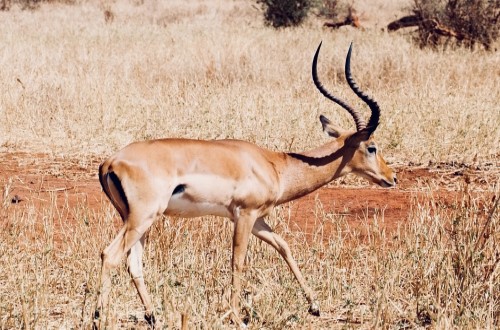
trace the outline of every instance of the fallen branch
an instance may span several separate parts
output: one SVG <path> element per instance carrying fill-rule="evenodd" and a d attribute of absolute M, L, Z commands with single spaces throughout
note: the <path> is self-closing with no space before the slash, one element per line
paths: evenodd
<path fill-rule="evenodd" d="M 328 22 L 324 23 L 324 27 L 329 27 L 335 29 L 339 28 L 343 26 L 352 26 L 356 28 L 360 28 L 362 27 L 359 20 L 359 17 L 354 9 L 349 9 L 349 13 L 343 21 L 339 22 L 332 23 Z"/>
<path fill-rule="evenodd" d="M 390 32 L 396 31 L 402 28 L 413 27 L 417 27 L 422 30 L 428 33 L 434 34 L 447 37 L 453 37 L 460 41 L 468 38 L 464 34 L 442 24 L 436 19 L 433 18 L 429 19 L 423 19 L 418 15 L 408 15 L 410 16 L 405 16 L 397 20 L 390 23 L 387 27 Z"/>
<path fill-rule="evenodd" d="M 387 26 L 389 32 L 390 31 L 394 31 L 398 30 L 402 28 L 420 26 L 422 20 L 419 16 L 415 15 L 411 15 L 409 16 L 405 16 L 397 20 L 392 22 Z"/>

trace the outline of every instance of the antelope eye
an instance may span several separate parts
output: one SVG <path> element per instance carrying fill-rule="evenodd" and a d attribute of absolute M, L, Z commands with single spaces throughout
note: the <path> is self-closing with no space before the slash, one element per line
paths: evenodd
<path fill-rule="evenodd" d="M 368 153 L 373 154 L 375 154 L 377 150 L 375 146 L 369 146 L 367 149 Z"/>

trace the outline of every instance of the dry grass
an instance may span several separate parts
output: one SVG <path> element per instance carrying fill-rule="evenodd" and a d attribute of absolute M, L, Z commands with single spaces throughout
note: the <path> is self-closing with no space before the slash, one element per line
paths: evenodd
<path fill-rule="evenodd" d="M 320 61 L 320 75 L 327 87 L 357 105 L 341 75 L 348 44 L 354 39 L 353 72 L 360 85 L 377 98 L 384 112 L 377 137 L 391 163 L 461 162 L 498 165 L 500 133 L 499 52 L 435 51 L 417 49 L 406 35 L 389 35 L 373 27 L 360 32 L 347 28 L 332 33 L 312 18 L 304 27 L 281 31 L 265 28 L 259 12 L 247 1 L 121 1 L 106 7 L 90 1 L 78 5 L 42 4 L 38 10 L 0 12 L 0 89 L 0 151 L 20 150 L 77 156 L 83 160 L 95 154 L 106 155 L 134 140 L 169 136 L 199 138 L 241 138 L 269 148 L 295 151 L 315 146 L 323 141 L 317 115 L 324 113 L 345 127 L 353 127 L 352 118 L 320 96 L 310 80 L 312 54 L 321 39 L 324 43 Z M 325 316 L 319 319 L 310 318 L 298 286 L 276 253 L 258 241 L 251 242 L 245 281 L 255 314 L 251 328 L 416 328 L 430 325 L 437 329 L 462 328 L 494 328 L 499 326 L 499 217 L 489 196 L 500 191 L 492 182 L 486 194 L 472 198 L 463 187 L 462 196 L 450 211 L 429 195 L 426 204 L 415 201 L 409 223 L 389 238 L 377 223 L 383 222 L 382 214 L 368 225 L 368 242 L 347 226 L 342 215 L 317 212 L 317 239 L 306 240 L 304 233 L 291 230 L 286 207 L 278 209 L 270 218 L 277 231 L 286 236 L 308 282 L 319 296 Z M 0 328 L 51 329 L 88 328 L 95 302 L 100 250 L 112 239 L 118 219 L 108 204 L 93 212 L 84 204 L 58 208 L 55 193 L 49 207 L 37 208 L 33 203 L 14 210 L 6 198 L 10 187 L 5 183 L 0 240 Z M 170 329 L 179 327 L 181 314 L 188 315 L 190 328 L 222 328 L 230 326 L 222 317 L 228 310 L 231 224 L 218 218 L 158 221 L 152 230 L 145 258 L 146 279 L 160 320 Z M 134 317 L 142 319 L 141 306 L 124 268 L 114 277 L 113 302 L 108 316 L 109 326 L 136 327 Z M 320 233 L 323 222 L 336 222 L 337 230 L 328 238 Z M 363 14 L 374 20 L 371 1 Z M 377 6 L 399 10 L 396 1 Z M 105 11 L 110 11 L 114 18 L 105 20 Z M 196 235 L 186 229 L 197 226 Z"/>
<path fill-rule="evenodd" d="M 500 223 L 497 200 L 493 201 L 467 192 L 467 186 L 462 186 L 459 199 L 451 205 L 446 205 L 430 196 L 423 202 L 415 201 L 409 219 L 396 232 L 386 233 L 383 214 L 377 214 L 373 219 L 365 217 L 365 234 L 350 228 L 345 221 L 345 215 L 326 213 L 318 203 L 315 212 L 316 230 L 308 240 L 302 231 L 293 230 L 286 207 L 277 209 L 269 218 L 277 231 L 286 237 L 307 279 L 321 302 L 323 314 L 321 318 L 310 317 L 306 311 L 307 305 L 298 285 L 276 252 L 263 243 L 252 238 L 244 282 L 252 314 L 251 329 L 310 328 L 410 328 L 431 326 L 436 329 L 467 328 L 494 329 L 500 321 L 499 241 Z M 2 273 L 0 277 L 0 328 L 51 329 L 89 328 L 95 303 L 101 250 L 113 237 L 118 220 L 108 203 L 98 210 L 90 211 L 84 203 L 60 208 L 55 205 L 68 205 L 54 194 L 47 207 L 38 210 L 31 201 L 20 208 L 6 201 L 1 210 L 11 215 L 4 221 L 0 242 Z M 229 310 L 230 246 L 232 227 L 229 221 L 213 218 L 183 220 L 162 219 L 153 226 L 145 255 L 145 277 L 153 297 L 157 316 L 167 329 L 179 328 L 182 313 L 187 315 L 189 328 L 208 329 L 231 327 L 224 317 Z M 113 279 L 112 303 L 106 319 L 110 328 L 145 328 L 141 306 L 126 269 L 121 267 Z M 321 229 L 327 223 L 335 223 L 335 228 L 327 237 Z M 488 188 L 498 193 L 498 186 Z"/>

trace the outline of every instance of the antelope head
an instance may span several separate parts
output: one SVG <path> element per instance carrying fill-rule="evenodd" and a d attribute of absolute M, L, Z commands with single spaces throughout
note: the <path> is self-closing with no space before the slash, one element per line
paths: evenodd
<path fill-rule="evenodd" d="M 367 104 L 371 111 L 371 115 L 367 125 L 358 111 L 339 98 L 334 96 L 324 88 L 318 78 L 317 71 L 317 62 L 319 53 L 322 43 L 320 43 L 314 56 L 312 67 L 312 74 L 314 83 L 320 92 L 327 98 L 336 103 L 349 112 L 353 118 L 356 126 L 356 131 L 347 131 L 334 124 L 326 117 L 321 114 L 320 119 L 324 132 L 336 139 L 339 143 L 343 144 L 347 154 L 351 156 L 345 167 L 345 171 L 354 173 L 367 179 L 370 181 L 383 187 L 391 187 L 396 185 L 397 181 L 396 176 L 392 169 L 388 167 L 380 151 L 374 138 L 374 133 L 379 124 L 380 114 L 380 108 L 376 101 L 362 91 L 356 83 L 351 73 L 350 66 L 350 61 L 352 50 L 352 42 L 347 53 L 345 65 L 345 74 L 347 82 L 352 90 L 361 100 Z"/>

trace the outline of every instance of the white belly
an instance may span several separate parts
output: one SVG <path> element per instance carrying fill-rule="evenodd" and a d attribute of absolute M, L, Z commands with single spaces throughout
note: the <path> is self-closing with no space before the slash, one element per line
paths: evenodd
<path fill-rule="evenodd" d="M 211 215 L 231 218 L 231 214 L 225 205 L 220 204 L 208 202 L 195 202 L 183 197 L 181 193 L 179 197 L 175 195 L 170 199 L 165 215 L 190 218 L 191 217 L 198 217 L 207 215 Z"/>
<path fill-rule="evenodd" d="M 173 216 L 184 217 L 196 217 L 210 215 L 233 218 L 235 210 L 240 206 L 234 201 L 241 200 L 245 200 L 247 195 L 252 197 L 256 194 L 252 189 L 254 182 L 250 179 L 237 182 L 233 179 L 203 174 L 190 174 L 178 178 L 177 180 L 183 187 L 174 193 L 169 200 L 167 208 L 164 214 Z"/>

